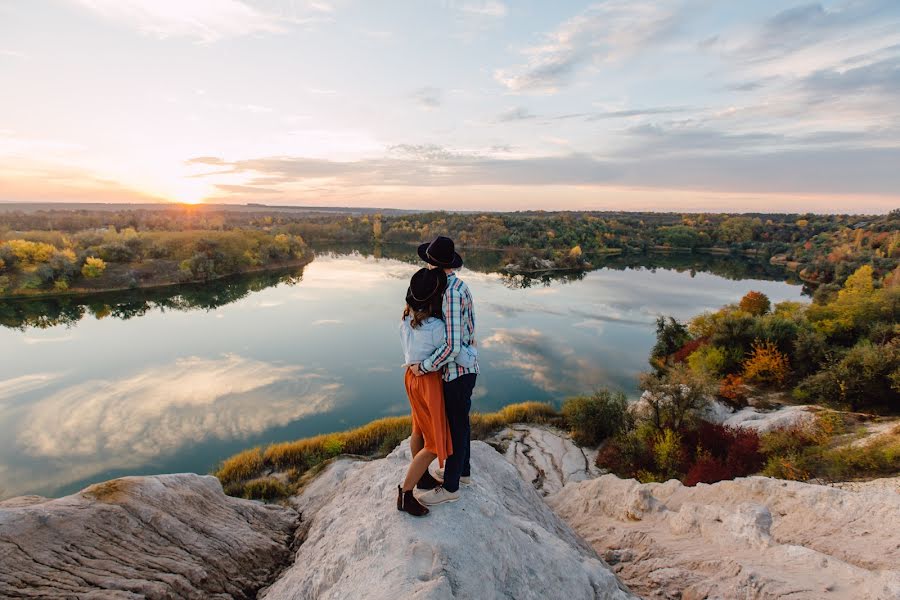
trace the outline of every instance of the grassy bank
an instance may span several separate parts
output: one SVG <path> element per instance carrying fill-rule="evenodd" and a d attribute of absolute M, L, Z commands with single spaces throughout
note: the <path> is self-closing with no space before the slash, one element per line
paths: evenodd
<path fill-rule="evenodd" d="M 325 463 L 340 455 L 351 455 L 376 458 L 385 456 L 411 433 L 411 420 L 409 416 L 383 418 L 353 430 L 318 435 L 313 437 L 248 449 L 225 460 L 214 474 L 221 482 L 227 494 L 240 497 L 270 500 L 286 497 L 298 491 Z M 471 420 L 473 439 L 484 439 L 511 423 L 564 424 L 561 415 L 549 404 L 529 402 L 507 406 L 494 413 L 472 413 Z"/>

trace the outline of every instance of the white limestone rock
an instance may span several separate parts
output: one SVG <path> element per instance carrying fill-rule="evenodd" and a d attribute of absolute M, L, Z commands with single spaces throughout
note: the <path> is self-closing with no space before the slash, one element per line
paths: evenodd
<path fill-rule="evenodd" d="M 900 495 L 882 492 L 850 492 L 818 485 L 752 477 L 687 488 L 676 481 L 646 484 L 605 475 L 593 480 L 570 484 L 546 499 L 562 518 L 595 547 L 631 589 L 645 598 L 722 599 L 842 599 L 897 600 L 900 596 Z"/>
<path fill-rule="evenodd" d="M 0 598 L 31 598 L 52 599 L 73 598 L 160 599 L 255 598 L 258 590 L 273 579 L 290 558 L 293 535 L 299 516 L 291 509 L 227 497 L 215 477 L 180 474 L 148 477 L 126 477 L 91 486 L 77 494 L 53 500 L 31 496 L 0 502 Z"/>
<path fill-rule="evenodd" d="M 529 482 L 544 496 L 558 491 L 569 482 L 586 480 L 600 475 L 601 471 L 596 465 L 597 450 L 579 447 L 566 434 L 551 428 L 533 425 L 515 424 L 500 431 L 488 441 L 502 452 L 507 461 L 514 465 L 523 479 Z"/>
<path fill-rule="evenodd" d="M 789 405 L 766 411 L 751 407 L 746 407 L 725 418 L 722 422 L 726 426 L 752 429 L 761 435 L 777 429 L 800 427 L 810 424 L 815 421 L 815 412 L 819 407 L 804 405 Z"/>
<path fill-rule="evenodd" d="M 459 502 L 437 506 L 425 518 L 416 518 L 396 510 L 396 491 L 410 460 L 406 441 L 387 458 L 374 461 L 340 460 L 330 466 L 294 500 L 294 506 L 303 513 L 305 538 L 296 555 L 294 564 L 261 596 L 267 600 L 321 600 L 355 598 L 378 599 L 413 598 L 421 600 L 458 599 L 617 599 L 633 598 L 596 554 L 549 509 L 534 489 L 493 449 L 480 441 L 472 444 L 473 486 L 463 489 Z"/>

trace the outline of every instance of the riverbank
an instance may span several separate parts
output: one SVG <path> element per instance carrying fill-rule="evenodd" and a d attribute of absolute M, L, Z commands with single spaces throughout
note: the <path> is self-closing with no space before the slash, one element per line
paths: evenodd
<path fill-rule="evenodd" d="M 309 254 L 296 260 L 285 261 L 268 265 L 248 268 L 233 272 L 195 280 L 184 280 L 176 278 L 170 273 L 166 279 L 151 281 L 146 280 L 124 285 L 114 285 L 104 286 L 102 281 L 97 281 L 98 285 L 89 287 L 70 287 L 64 291 L 52 290 L 33 290 L 26 294 L 0 294 L 0 301 L 31 300 L 61 298 L 83 298 L 105 294 L 138 290 L 150 291 L 185 286 L 200 285 L 208 283 L 218 282 L 246 275 L 275 272 L 301 268 L 312 262 L 315 258 L 314 253 Z"/>
<path fill-rule="evenodd" d="M 745 430 L 764 445 L 769 438 L 776 441 L 785 436 L 794 438 L 815 437 L 819 445 L 812 448 L 830 461 L 847 460 L 846 466 L 834 467 L 823 458 L 823 471 L 806 473 L 806 479 L 831 483 L 900 475 L 900 418 L 840 412 L 818 406 L 774 404 L 767 398 L 737 411 L 713 400 L 701 414 L 704 421 L 733 430 Z M 410 416 L 380 419 L 356 429 L 249 449 L 226 459 L 214 473 L 228 494 L 242 498 L 277 501 L 298 493 L 328 464 L 341 455 L 352 455 L 375 458 L 386 456 L 411 430 Z M 472 439 L 486 441 L 507 452 L 506 442 L 498 441 L 497 434 L 515 424 L 550 426 L 575 433 L 576 438 L 590 439 L 596 430 L 593 420 L 613 418 L 604 404 L 590 404 L 593 397 L 571 401 L 559 411 L 548 404 L 533 402 L 510 405 L 494 413 L 472 413 Z M 574 459 L 586 472 L 594 475 L 610 471 L 597 447 L 576 447 L 561 444 L 543 455 L 558 455 L 556 460 L 565 463 L 571 453 L 581 457 Z M 533 464 L 529 471 L 542 474 L 530 479 L 538 489 L 543 489 L 548 470 L 545 465 Z M 562 487 L 568 478 L 557 473 L 547 489 Z M 782 476 L 796 478 L 804 473 L 787 469 L 773 469 Z M 772 460 L 783 460 L 779 447 L 773 451 Z M 642 404 L 637 402 L 629 409 L 639 413 Z M 767 466 L 765 454 L 759 465 Z M 719 452 L 721 448 L 711 447 L 708 451 Z M 822 434 L 823 427 L 828 427 L 828 434 Z"/>

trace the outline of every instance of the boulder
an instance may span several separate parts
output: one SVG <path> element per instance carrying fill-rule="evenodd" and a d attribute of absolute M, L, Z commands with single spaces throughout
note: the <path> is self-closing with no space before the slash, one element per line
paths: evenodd
<path fill-rule="evenodd" d="M 31 496 L 0 502 L 0 598 L 77 598 L 158 599 L 255 598 L 258 590 L 273 579 L 291 558 L 291 545 L 299 520 L 295 510 L 225 496 L 217 478 L 206 476 L 181 474 L 146 477 L 126 477 L 91 486 L 76 494 L 54 500 Z"/>
<path fill-rule="evenodd" d="M 569 600 L 634 598 L 593 550 L 551 511 L 534 489 L 493 448 L 481 442 L 472 442 L 472 487 L 462 488 L 462 498 L 457 502 L 433 507 L 430 514 L 420 519 L 396 510 L 396 486 L 401 482 L 410 459 L 406 441 L 385 459 L 372 461 L 336 460 L 292 502 L 303 515 L 302 541 L 292 566 L 261 596 L 267 600 L 321 600 L 355 598 L 378 599 L 413 598 L 421 600 L 462 598 L 483 600 L 515 598 L 519 600 L 557 598 Z"/>

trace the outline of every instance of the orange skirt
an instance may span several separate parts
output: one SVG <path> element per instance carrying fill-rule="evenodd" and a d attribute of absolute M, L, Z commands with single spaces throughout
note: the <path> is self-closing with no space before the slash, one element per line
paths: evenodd
<path fill-rule="evenodd" d="M 416 377 L 408 368 L 405 375 L 405 385 L 412 411 L 412 432 L 423 436 L 425 449 L 437 455 L 440 467 L 443 467 L 445 460 L 453 451 L 449 427 L 445 412 L 442 380 L 441 373 L 435 372 Z"/>

